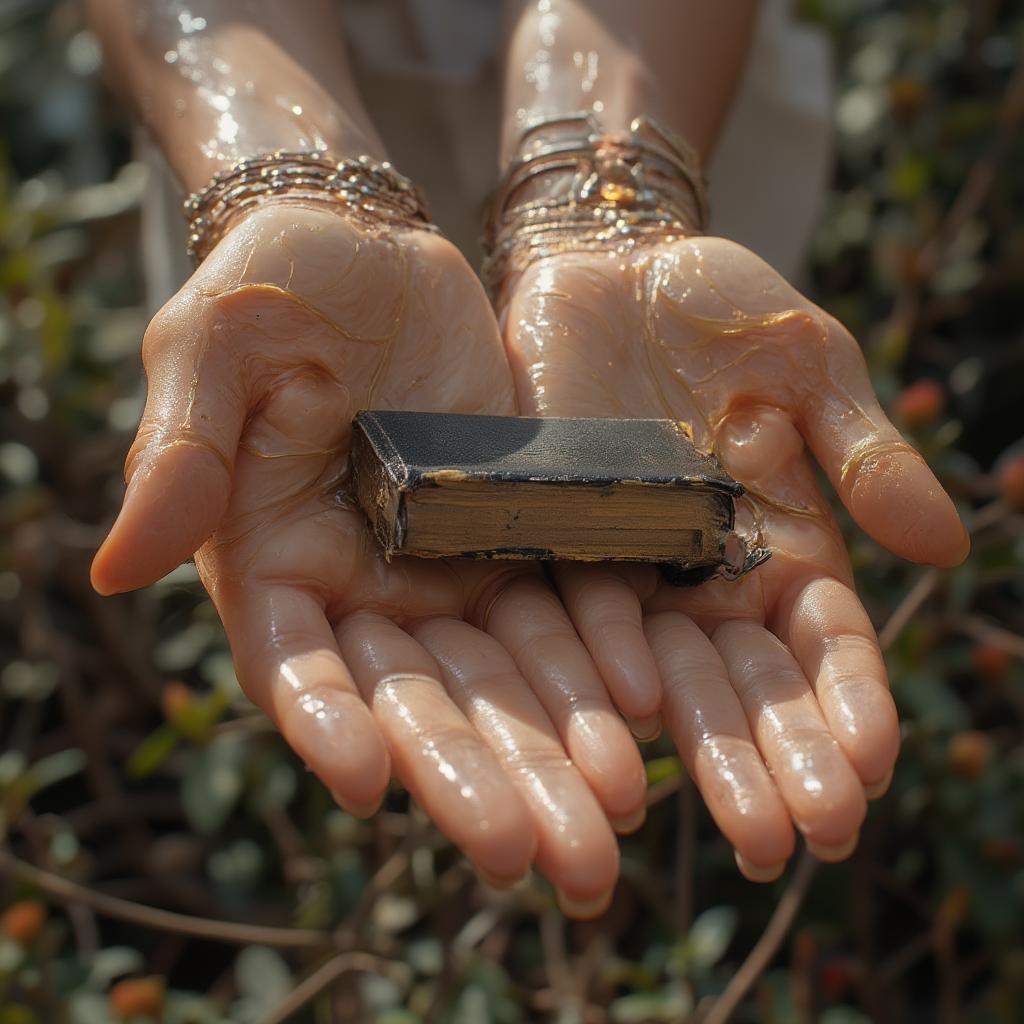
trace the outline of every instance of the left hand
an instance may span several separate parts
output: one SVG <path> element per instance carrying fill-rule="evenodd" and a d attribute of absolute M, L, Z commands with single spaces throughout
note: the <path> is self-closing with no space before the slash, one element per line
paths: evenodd
<path fill-rule="evenodd" d="M 555 573 L 563 598 L 585 642 L 594 647 L 587 623 L 575 615 L 582 595 L 600 592 L 617 601 L 630 589 L 665 689 L 662 715 L 683 759 L 748 878 L 764 881 L 777 876 L 794 848 L 793 822 L 819 859 L 840 860 L 853 850 L 869 797 L 887 787 L 899 746 L 898 722 L 875 632 L 856 594 L 843 538 L 804 451 L 805 442 L 857 523 L 884 547 L 911 561 L 949 566 L 965 558 L 970 542 L 951 501 L 921 458 L 889 422 L 877 401 L 859 347 L 842 325 L 801 295 L 756 255 L 726 239 L 699 237 L 642 245 L 629 255 L 568 252 L 538 260 L 502 288 L 499 312 L 522 415 L 680 418 L 692 425 L 697 447 L 716 452 L 726 469 L 748 488 L 752 502 L 741 501 L 739 522 L 758 520 L 772 559 L 738 582 L 713 581 L 691 589 L 675 588 L 639 566 L 560 566 Z M 620 705 L 629 698 L 606 668 L 604 675 Z"/>

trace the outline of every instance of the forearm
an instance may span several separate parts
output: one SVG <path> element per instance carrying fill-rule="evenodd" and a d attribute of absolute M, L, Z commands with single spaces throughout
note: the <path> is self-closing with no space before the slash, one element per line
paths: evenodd
<path fill-rule="evenodd" d="M 217 171 L 245 157 L 277 149 L 298 150 L 322 149 L 339 157 L 365 153 L 383 159 L 383 146 L 364 111 L 349 70 L 342 31 L 332 0 L 304 0 L 296 5 L 273 0 L 196 0 L 185 9 L 156 0 L 86 0 L 89 17 L 104 46 L 108 75 L 155 137 L 186 190 L 200 189 Z"/>
<path fill-rule="evenodd" d="M 533 118 L 592 110 L 605 130 L 624 130 L 635 116 L 648 115 L 668 125 L 690 143 L 705 160 L 710 156 L 738 85 L 746 59 L 757 9 L 756 0 L 732 0 L 719 4 L 691 0 L 506 0 L 505 102 L 501 162 L 507 161 L 524 124 Z"/>

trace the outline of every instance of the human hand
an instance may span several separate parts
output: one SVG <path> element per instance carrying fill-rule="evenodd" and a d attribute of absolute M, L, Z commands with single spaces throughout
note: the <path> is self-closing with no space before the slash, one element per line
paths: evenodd
<path fill-rule="evenodd" d="M 143 351 L 149 386 L 146 409 L 127 463 L 128 488 L 121 514 L 94 562 L 93 583 L 106 594 L 152 583 L 192 554 L 228 631 L 240 683 L 345 807 L 362 816 L 378 806 L 392 770 L 485 876 L 506 882 L 524 874 L 533 858 L 557 888 L 566 911 L 585 916 L 604 908 L 617 875 L 617 844 L 608 820 L 624 831 L 642 821 L 645 782 L 642 763 L 590 657 L 538 567 L 530 563 L 384 560 L 358 511 L 338 497 L 346 471 L 351 418 L 362 407 L 514 414 L 515 398 L 496 323 L 479 282 L 452 245 L 427 231 L 370 232 L 334 210 L 279 201 L 258 208 L 234 226 L 149 327 Z M 593 621 L 609 610 L 598 602 Z"/>
<path fill-rule="evenodd" d="M 844 327 L 804 298 L 753 253 L 725 239 L 696 237 L 641 246 L 629 254 L 563 252 L 527 266 L 518 278 L 508 277 L 499 299 L 499 312 L 522 414 L 674 418 L 691 423 L 697 447 L 716 452 L 727 469 L 748 488 L 752 502 L 741 502 L 738 526 L 760 534 L 773 557 L 739 581 L 716 580 L 691 589 L 677 589 L 638 568 L 558 566 L 554 578 L 585 643 L 595 640 L 576 612 L 580 595 L 600 591 L 619 606 L 630 589 L 664 687 L 663 717 L 688 769 L 748 878 L 776 878 L 793 849 L 793 822 L 819 859 L 840 860 L 852 851 L 866 810 L 865 797 L 885 791 L 899 746 L 898 723 L 874 629 L 856 595 L 843 539 L 803 449 L 806 444 L 859 526 L 891 551 L 913 561 L 949 566 L 965 558 L 970 542 L 951 502 L 922 460 L 887 420 L 874 395 L 860 349 Z"/>

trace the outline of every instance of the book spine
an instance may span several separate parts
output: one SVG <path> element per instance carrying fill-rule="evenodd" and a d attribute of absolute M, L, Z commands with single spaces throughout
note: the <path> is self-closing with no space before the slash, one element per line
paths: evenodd
<path fill-rule="evenodd" d="M 404 528 L 399 528 L 399 520 L 404 520 L 404 505 L 403 496 L 388 470 L 388 466 L 381 460 L 379 451 L 363 429 L 355 429 L 349 456 L 354 486 L 358 502 L 368 518 L 373 533 L 388 559 L 401 545 L 404 535 Z"/>
<path fill-rule="evenodd" d="M 353 422 L 354 435 L 363 434 L 370 445 L 376 452 L 377 457 L 383 465 L 384 469 L 399 488 L 407 485 L 410 473 L 409 468 L 401 453 L 394 444 L 384 425 L 372 411 L 358 412 Z"/>

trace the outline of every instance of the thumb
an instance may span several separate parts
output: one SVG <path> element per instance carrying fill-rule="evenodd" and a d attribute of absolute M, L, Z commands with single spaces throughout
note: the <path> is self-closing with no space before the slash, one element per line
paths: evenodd
<path fill-rule="evenodd" d="M 907 560 L 946 567 L 961 563 L 969 552 L 970 539 L 953 503 L 920 454 L 902 437 L 878 404 L 860 348 L 841 326 L 834 325 L 826 338 L 829 374 L 814 388 L 807 388 L 802 405 L 803 432 L 813 452 L 855 521 L 880 544 Z M 808 317 L 809 329 L 820 332 L 820 326 Z"/>
<path fill-rule="evenodd" d="M 217 320 L 210 302 L 177 297 L 160 311 L 145 334 L 142 353 L 148 386 L 147 400 L 140 427 L 125 463 L 127 488 L 119 515 L 94 559 L 90 578 L 96 590 L 105 595 L 136 589 L 156 581 L 193 555 L 217 526 L 227 506 L 236 449 L 244 424 L 247 405 L 226 322 Z"/>

